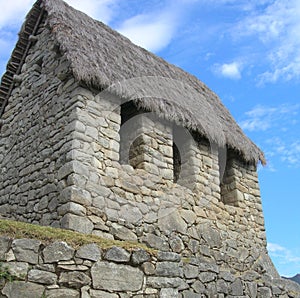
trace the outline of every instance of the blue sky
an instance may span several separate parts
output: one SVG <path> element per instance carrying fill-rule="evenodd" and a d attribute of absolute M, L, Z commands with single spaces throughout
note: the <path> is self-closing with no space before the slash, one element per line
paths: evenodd
<path fill-rule="evenodd" d="M 147 1 L 139 0 L 69 0 L 68 3 L 116 29 L 128 37 L 137 44 L 144 47 L 196 76 L 217 93 L 249 137 L 265 152 L 268 163 L 267 167 L 259 167 L 259 175 L 267 235 L 269 252 L 280 274 L 290 277 L 300 272 L 300 236 L 298 223 L 300 207 L 300 63 L 300 0 L 195 0 L 151 0 Z M 0 0 L 0 74 L 3 73 L 26 13 L 35 1 L 21 0 L 10 1 Z"/>

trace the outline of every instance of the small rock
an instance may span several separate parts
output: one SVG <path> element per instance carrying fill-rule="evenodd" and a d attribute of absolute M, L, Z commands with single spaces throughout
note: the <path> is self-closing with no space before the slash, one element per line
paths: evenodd
<path fill-rule="evenodd" d="M 100 259 L 101 255 L 99 247 L 96 244 L 92 243 L 94 244 L 89 244 L 82 246 L 77 250 L 76 257 L 93 261 L 97 261 Z"/>
<path fill-rule="evenodd" d="M 150 260 L 150 254 L 144 250 L 142 249 L 138 249 L 140 250 L 137 250 L 132 253 L 131 260 L 134 265 L 139 265 L 149 260 Z"/>
<path fill-rule="evenodd" d="M 41 243 L 40 241 L 32 239 L 17 239 L 13 241 L 12 245 L 12 249 L 15 255 L 17 261 L 21 261 L 30 263 L 31 264 L 37 264 L 39 259 L 39 250 Z"/>
<path fill-rule="evenodd" d="M 130 253 L 124 249 L 123 248 L 114 246 L 106 251 L 104 258 L 105 259 L 109 261 L 117 262 L 118 263 L 122 263 L 129 262 L 130 258 Z"/>
<path fill-rule="evenodd" d="M 70 260 L 74 255 L 74 249 L 64 242 L 55 242 L 45 247 L 43 251 L 44 261 L 46 263 L 52 263 L 65 260 Z"/>
<path fill-rule="evenodd" d="M 56 283 L 57 279 L 57 275 L 53 273 L 45 271 L 33 269 L 29 271 L 28 276 L 28 280 L 32 282 L 48 285 L 51 285 Z"/>

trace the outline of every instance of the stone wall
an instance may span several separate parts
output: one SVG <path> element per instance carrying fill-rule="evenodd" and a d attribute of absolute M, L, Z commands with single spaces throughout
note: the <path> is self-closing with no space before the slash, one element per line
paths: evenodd
<path fill-rule="evenodd" d="M 186 257 L 200 257 L 223 268 L 242 273 L 252 270 L 261 270 L 257 263 L 268 258 L 264 225 L 256 167 L 245 163 L 236 156 L 229 155 L 224 180 L 220 185 L 220 154 L 209 141 L 197 136 L 192 136 L 188 131 L 180 132 L 174 123 L 144 115 L 138 115 L 143 121 L 132 120 L 141 126 L 142 138 L 136 148 L 138 153 L 133 165 L 120 163 L 120 141 L 122 132 L 121 99 L 108 93 L 83 86 L 72 77 L 70 66 L 49 33 L 48 27 L 45 23 L 39 31 L 36 43 L 30 50 L 4 113 L 0 136 L 0 214 L 21 221 L 64 228 L 113 239 L 138 241 L 160 250 L 174 252 Z M 182 162 L 178 180 L 174 184 L 173 173 L 173 142 L 177 143 Z M 278 274 L 271 264 L 262 269 Z"/>
<path fill-rule="evenodd" d="M 153 255 L 142 249 L 128 250 L 115 246 L 105 250 L 101 249 L 96 244 L 87 244 L 75 249 L 64 242 L 56 242 L 45 244 L 35 239 L 13 239 L 1 236 L 0 241 L 0 281 L 1 297 L 17 298 L 15 297 L 54 298 L 78 297 L 85 298 L 127 298 L 131 297 L 166 298 L 192 298 L 207 297 L 211 298 L 234 297 L 254 298 L 259 297 L 300 297 L 300 286 L 296 283 L 281 279 L 272 279 L 266 275 L 251 271 L 241 275 L 235 275 L 219 266 L 212 263 L 208 263 L 200 258 L 183 258 L 180 254 L 169 252 L 158 252 Z"/>
<path fill-rule="evenodd" d="M 30 50 L 20 75 L 15 78 L 15 86 L 2 118 L 2 125 L 0 129 L 0 213 L 14 218 L 18 220 L 47 225 L 59 226 L 59 215 L 57 210 L 59 206 L 58 197 L 60 192 L 66 185 L 66 181 L 58 176 L 61 166 L 68 162 L 67 153 L 71 151 L 73 144 L 71 133 L 72 127 L 72 112 L 76 107 L 77 103 L 73 101 L 70 92 L 78 85 L 70 75 L 69 62 L 61 55 L 46 26 L 41 28 L 38 33 L 38 40 Z"/>

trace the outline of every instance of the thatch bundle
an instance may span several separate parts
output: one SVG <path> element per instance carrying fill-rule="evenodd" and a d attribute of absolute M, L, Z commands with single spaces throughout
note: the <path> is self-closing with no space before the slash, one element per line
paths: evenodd
<path fill-rule="evenodd" d="M 216 94 L 194 76 L 171 64 L 140 47 L 135 45 L 128 39 L 102 23 L 71 7 L 61 0 L 39 0 L 27 17 L 26 22 L 33 22 L 37 15 L 32 13 L 34 9 L 42 7 L 47 15 L 48 24 L 58 43 L 62 52 L 70 62 L 75 78 L 89 86 L 102 90 L 106 88 L 126 100 L 131 99 L 138 102 L 141 106 L 157 113 L 161 116 L 200 133 L 221 146 L 225 145 L 237 151 L 248 162 L 265 162 L 263 153 L 251 140 L 247 138 L 220 100 Z M 19 35 L 22 36 L 22 29 Z"/>

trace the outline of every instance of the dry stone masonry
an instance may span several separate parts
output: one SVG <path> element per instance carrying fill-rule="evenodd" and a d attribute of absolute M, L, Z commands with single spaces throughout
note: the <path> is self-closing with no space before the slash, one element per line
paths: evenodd
<path fill-rule="evenodd" d="M 2 278 L 0 282 L 2 297 L 17 297 L 30 298 L 34 297 L 77 298 L 81 297 L 102 298 L 149 297 L 147 298 L 164 297 L 168 298 L 179 297 L 186 298 L 195 297 L 300 297 L 295 294 L 300 288 L 299 284 L 287 282 L 283 279 L 273 279 L 263 277 L 254 271 L 250 271 L 243 275 L 235 275 L 215 264 L 208 263 L 200 258 L 194 257 L 187 260 L 179 254 L 172 252 L 158 252 L 155 256 L 142 249 L 137 249 L 129 251 L 116 246 L 103 250 L 94 244 L 87 244 L 75 249 L 64 242 L 54 242 L 46 245 L 37 240 L 31 239 L 13 239 L 6 237 L 0 237 L 0 253 L 1 261 L 0 274 L 6 273 L 6 278 Z"/>
<path fill-rule="evenodd" d="M 0 96 L 0 197 L 0 214 L 8 218 L 36 224 L 63 228 L 111 239 L 140 242 L 158 250 L 158 258 L 149 257 L 144 251 L 128 252 L 116 247 L 103 253 L 94 246 L 85 247 L 76 252 L 66 244 L 56 243 L 45 247 L 37 240 L 2 240 L 3 259 L 20 280 L 5 284 L 2 293 L 8 297 L 17 297 L 19 292 L 35 292 L 48 297 L 288 297 L 300 297 L 291 290 L 296 285 L 291 284 L 286 289 L 268 255 L 264 223 L 257 172 L 257 160 L 264 162 L 262 152 L 245 136 L 216 96 L 201 82 L 153 55 L 135 46 L 112 30 L 73 9 L 60 0 L 38 0 L 28 16 L 19 41 L 1 83 Z M 146 83 L 135 93 L 137 87 L 129 79 L 134 76 L 148 77 L 161 71 L 165 77 L 183 80 L 170 94 L 156 98 L 144 93 L 161 90 L 163 83 L 148 88 Z M 106 69 L 108 59 L 121 59 L 125 52 L 142 61 L 127 64 L 116 60 Z M 198 102 L 176 101 L 176 97 L 186 98 L 191 88 L 198 98 L 201 108 L 197 110 Z M 29 44 L 20 61 L 18 71 L 13 67 L 24 41 Z M 33 23 L 37 24 L 35 34 L 28 36 L 26 28 Z M 80 77 L 80 69 L 94 69 L 94 74 Z M 85 51 L 91 48 L 93 38 L 104 39 L 93 42 L 97 49 L 91 54 Z M 76 33 L 79 26 L 86 30 L 86 36 Z M 217 119 L 215 132 L 209 119 Z M 137 69 L 127 76 L 126 69 Z M 106 89 L 108 78 L 113 87 Z M 85 54 L 74 55 L 79 48 Z M 99 53 L 107 55 L 114 53 L 105 59 Z M 182 94 L 176 93 L 179 85 Z"/>

